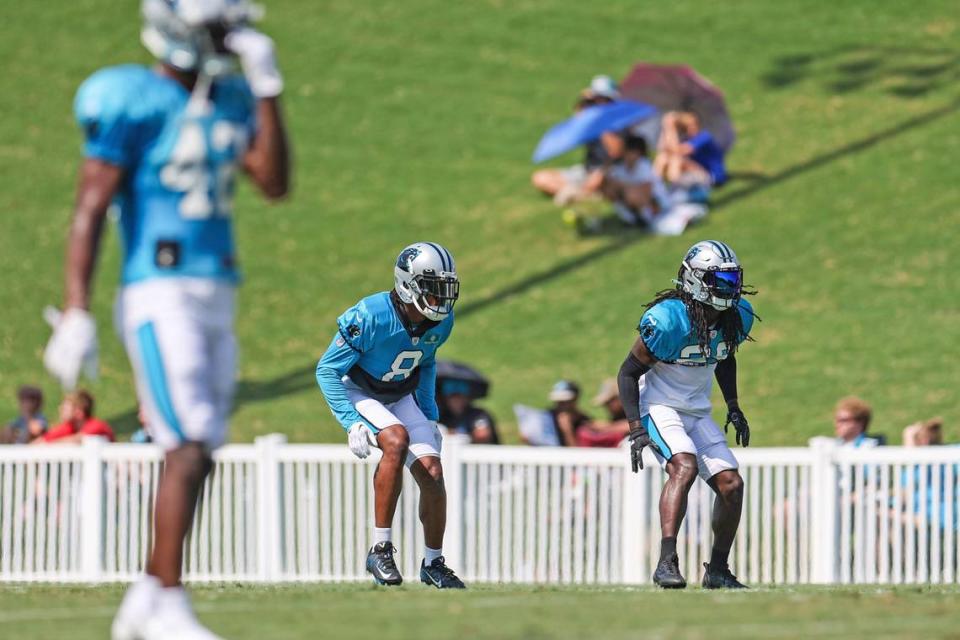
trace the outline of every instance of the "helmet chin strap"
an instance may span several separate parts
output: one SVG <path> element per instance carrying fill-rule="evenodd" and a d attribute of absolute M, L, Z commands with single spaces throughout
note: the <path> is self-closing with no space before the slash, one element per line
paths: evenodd
<path fill-rule="evenodd" d="M 421 306 L 422 295 L 420 296 L 415 296 L 413 300 L 413 304 L 422 315 L 429 320 L 434 321 L 439 321 L 446 317 L 447 314 L 443 314 L 431 309 L 427 305 Z"/>
<path fill-rule="evenodd" d="M 192 90 L 186 110 L 187 115 L 193 117 L 199 117 L 208 114 L 211 106 L 209 100 L 213 77 L 203 71 L 203 65 L 197 73 L 197 79 Z"/>

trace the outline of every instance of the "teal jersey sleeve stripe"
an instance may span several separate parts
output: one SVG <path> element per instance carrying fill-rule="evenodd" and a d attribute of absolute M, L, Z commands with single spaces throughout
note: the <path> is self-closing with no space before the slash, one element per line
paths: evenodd
<path fill-rule="evenodd" d="M 668 461 L 672 458 L 673 454 L 663 438 L 657 426 L 649 414 L 642 418 L 642 423 L 653 441 L 657 444 L 664 458 Z"/>
<path fill-rule="evenodd" d="M 181 442 L 185 442 L 186 440 L 183 430 L 174 410 L 167 383 L 164 367 L 155 332 L 153 322 L 146 322 L 138 328 L 137 335 L 143 364 L 152 396 L 160 412 L 168 426 L 175 432 Z"/>

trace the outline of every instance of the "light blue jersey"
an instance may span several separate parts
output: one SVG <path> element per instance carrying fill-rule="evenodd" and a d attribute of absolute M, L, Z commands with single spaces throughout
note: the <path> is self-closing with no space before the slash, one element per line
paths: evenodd
<path fill-rule="evenodd" d="M 255 132 L 255 101 L 244 79 L 238 75 L 214 80 L 206 109 L 187 111 L 190 93 L 179 83 L 139 64 L 102 68 L 83 83 L 75 98 L 75 115 L 86 136 L 85 155 L 124 168 L 124 181 L 114 201 L 119 208 L 124 251 L 122 278 L 124 285 L 156 277 L 195 277 L 237 281 L 237 270 L 231 219 L 231 206 L 235 171 Z"/>
<path fill-rule="evenodd" d="M 727 357 L 727 346 L 718 330 L 712 330 L 708 353 L 704 354 L 699 346 L 696 332 L 691 322 L 684 303 L 678 299 L 669 299 L 659 303 L 646 311 L 642 316 L 638 329 L 648 350 L 660 362 L 691 366 L 702 366 L 715 363 Z M 738 345 L 746 340 L 752 327 L 754 318 L 751 304 L 745 299 L 741 298 L 738 302 L 738 310 L 741 316 L 743 331 L 737 343 Z"/>
<path fill-rule="evenodd" d="M 395 402 L 412 393 L 423 414 L 435 422 L 439 416 L 435 398 L 436 373 L 435 356 L 437 349 L 449 338 L 454 322 L 453 312 L 440 322 L 425 321 L 415 328 L 409 326 L 397 307 L 389 292 L 382 292 L 364 298 L 337 319 L 338 330 L 326 352 L 319 361 L 316 372 L 317 381 L 333 413 L 346 430 L 359 421 L 365 422 L 376 432 L 377 428 L 362 418 L 348 398 L 344 384 L 345 377 L 371 397 L 385 404 Z"/>
<path fill-rule="evenodd" d="M 700 416 L 708 415 L 711 409 L 710 396 L 716 364 L 729 356 L 728 349 L 721 333 L 715 329 L 711 331 L 708 353 L 704 353 L 698 343 L 696 331 L 691 322 L 684 303 L 678 299 L 668 299 L 653 306 L 643 314 L 638 329 L 647 349 L 658 361 L 640 380 L 640 403 L 641 415 L 646 415 L 654 405 L 666 406 L 683 413 Z M 741 298 L 738 303 L 743 330 L 737 341 L 738 345 L 748 338 L 754 319 L 750 303 Z"/>

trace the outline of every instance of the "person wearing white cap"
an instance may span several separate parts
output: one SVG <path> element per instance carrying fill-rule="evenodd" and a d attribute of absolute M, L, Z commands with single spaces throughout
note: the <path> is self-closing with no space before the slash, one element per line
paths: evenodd
<path fill-rule="evenodd" d="M 589 91 L 596 96 L 609 99 L 611 101 L 617 100 L 621 97 L 618 86 L 614 80 L 609 75 L 595 75 L 591 80 Z"/>
<path fill-rule="evenodd" d="M 580 388 L 575 382 L 568 380 L 561 380 L 553 385 L 548 396 L 549 400 L 555 404 L 549 410 L 554 420 L 560 442 L 564 446 L 576 446 L 576 434 L 579 429 L 590 423 L 590 418 L 580 410 L 577 403 L 580 395 Z"/>

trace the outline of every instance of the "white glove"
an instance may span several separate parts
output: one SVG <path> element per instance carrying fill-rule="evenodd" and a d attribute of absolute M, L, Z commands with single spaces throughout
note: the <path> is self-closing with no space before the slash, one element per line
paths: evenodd
<path fill-rule="evenodd" d="M 252 92 L 258 98 L 269 98 L 278 96 L 283 91 L 283 80 L 277 66 L 274 43 L 272 39 L 264 34 L 251 28 L 243 28 L 228 32 L 223 42 L 229 50 L 238 56 L 243 71 Z"/>
<path fill-rule="evenodd" d="M 348 431 L 348 444 L 350 449 L 358 458 L 363 459 L 369 456 L 371 444 L 376 445 L 373 433 L 365 423 L 358 421 L 352 425 Z"/>
<path fill-rule="evenodd" d="M 81 369 L 89 379 L 96 379 L 98 371 L 98 349 L 95 320 L 88 311 L 78 308 L 69 308 L 64 313 L 52 307 L 45 307 L 43 316 L 53 329 L 53 333 L 44 351 L 43 361 L 48 371 L 68 390 L 75 388 Z"/>

